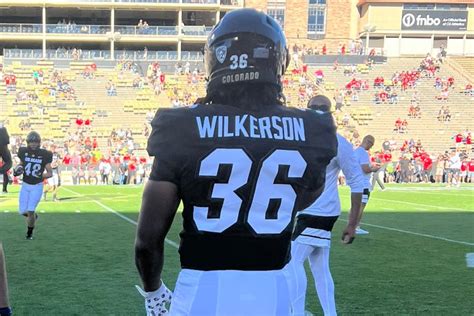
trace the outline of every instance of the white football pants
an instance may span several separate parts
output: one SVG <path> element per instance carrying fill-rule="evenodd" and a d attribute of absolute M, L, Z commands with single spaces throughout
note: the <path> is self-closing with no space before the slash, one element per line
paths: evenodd
<path fill-rule="evenodd" d="M 291 315 L 291 307 L 289 283 L 286 272 L 282 270 L 262 271 L 246 271 L 228 270 L 206 271 L 183 269 L 179 274 L 172 299 L 170 311 L 170 316 L 286 316 Z"/>
<path fill-rule="evenodd" d="M 330 247 L 321 247 L 313 245 L 300 243 L 297 238 L 292 244 L 292 252 L 291 250 L 292 259 L 285 269 L 289 276 L 290 282 L 290 290 L 292 298 L 292 307 L 294 316 L 305 316 L 305 299 L 307 287 L 307 279 L 304 267 L 304 262 L 309 259 L 310 266 L 315 282 L 316 291 L 325 316 L 333 316 L 337 315 L 335 303 L 334 290 L 334 285 L 329 266 L 329 261 Z"/>

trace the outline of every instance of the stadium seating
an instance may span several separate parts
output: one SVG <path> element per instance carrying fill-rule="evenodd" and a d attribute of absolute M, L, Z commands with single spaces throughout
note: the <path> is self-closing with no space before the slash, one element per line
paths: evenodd
<path fill-rule="evenodd" d="M 141 89 L 132 87 L 134 75 L 128 72 L 121 72 L 119 68 L 113 69 L 97 69 L 92 79 L 83 77 L 84 68 L 90 65 L 90 62 L 79 61 L 71 62 L 68 69 L 55 69 L 51 61 L 40 61 L 35 65 L 24 65 L 18 60 L 3 68 L 5 74 L 15 74 L 17 81 L 15 92 L 6 93 L 5 81 L 0 82 L 0 109 L 6 116 L 7 125 L 12 135 L 21 135 L 26 133 L 19 128 L 20 122 L 29 119 L 32 128 L 38 130 L 47 138 L 63 139 L 65 134 L 74 130 L 75 119 L 79 117 L 92 120 L 92 130 L 97 137 L 100 146 L 105 147 L 108 136 L 113 128 L 132 129 L 135 142 L 139 145 L 138 149 L 139 155 L 144 153 L 146 138 L 142 133 L 147 114 L 155 112 L 158 107 L 169 107 L 176 99 L 182 104 L 189 103 L 204 95 L 204 85 L 200 82 L 197 89 L 191 87 L 185 75 L 166 75 L 166 90 L 158 95 L 146 82 Z M 337 114 L 339 122 L 344 114 L 349 114 L 351 119 L 348 125 L 341 128 L 345 134 L 357 130 L 361 135 L 369 133 L 374 134 L 379 145 L 385 139 L 394 139 L 400 144 L 408 138 L 422 139 L 425 148 L 434 154 L 446 150 L 447 144 L 454 144 L 451 138 L 455 132 L 464 130 L 472 124 L 471 119 L 474 115 L 471 97 L 461 93 L 460 88 L 468 82 L 459 76 L 454 68 L 444 65 L 437 76 L 444 77 L 454 76 L 458 81 L 446 102 L 435 99 L 439 92 L 433 87 L 434 78 L 422 78 L 418 86 L 422 115 L 420 119 L 408 119 L 408 133 L 400 134 L 393 131 L 394 123 L 397 117 L 407 118 L 412 90 L 400 94 L 398 104 L 373 104 L 373 88 L 360 92 L 359 101 L 352 101 L 346 97 L 341 113 Z M 420 58 L 390 59 L 387 64 L 374 65 L 372 71 L 365 65 L 358 65 L 356 78 L 368 81 L 371 86 L 376 75 L 388 79 L 397 71 L 417 69 Z M 331 97 L 351 80 L 353 76 L 345 76 L 343 66 L 334 71 L 332 66 L 319 66 L 308 69 L 308 80 L 315 82 L 314 70 L 321 69 L 325 76 L 323 83 L 316 85 L 316 90 Z M 300 74 L 292 74 L 291 68 L 286 77 L 289 84 L 285 91 L 289 106 L 305 107 L 308 96 L 301 97 L 300 89 Z M 60 71 L 75 91 L 73 96 L 58 92 L 54 95 L 50 94 L 49 83 L 54 71 Z M 450 105 L 452 120 L 446 123 L 440 123 L 436 117 L 441 105 Z M 37 95 L 37 100 L 17 100 L 16 92 L 21 91 Z M 44 82 L 36 85 L 32 76 L 33 70 L 42 70 L 44 74 Z M 107 96 L 106 85 L 109 80 L 116 86 L 117 96 Z M 390 80 L 386 80 L 386 84 L 391 85 Z"/>

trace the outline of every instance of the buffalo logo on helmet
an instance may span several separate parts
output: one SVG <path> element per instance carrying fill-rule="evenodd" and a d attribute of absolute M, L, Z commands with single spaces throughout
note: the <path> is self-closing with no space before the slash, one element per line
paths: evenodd
<path fill-rule="evenodd" d="M 225 46 L 220 46 L 216 48 L 215 52 L 217 60 L 222 64 L 225 60 L 227 53 L 227 47 Z"/>

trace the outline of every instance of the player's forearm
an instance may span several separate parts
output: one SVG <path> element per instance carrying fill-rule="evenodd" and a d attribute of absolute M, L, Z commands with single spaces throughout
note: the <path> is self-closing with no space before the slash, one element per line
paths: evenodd
<path fill-rule="evenodd" d="M 53 176 L 52 172 L 46 172 L 44 173 L 43 174 L 43 179 L 47 179 L 52 177 Z"/>
<path fill-rule="evenodd" d="M 143 282 L 144 290 L 148 292 L 157 290 L 161 284 L 161 274 L 163 266 L 164 240 L 161 243 L 152 245 L 141 240 L 137 239 L 135 246 L 135 263 L 140 275 L 142 282 Z"/>
<path fill-rule="evenodd" d="M 361 207 L 362 197 L 362 193 L 353 193 L 355 192 L 351 193 L 351 208 L 349 213 L 348 224 L 350 226 L 357 226 L 358 222 L 358 219 Z"/>

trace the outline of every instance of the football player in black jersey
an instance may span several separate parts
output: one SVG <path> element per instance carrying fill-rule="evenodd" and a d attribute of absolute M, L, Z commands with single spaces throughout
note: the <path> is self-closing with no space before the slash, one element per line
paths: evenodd
<path fill-rule="evenodd" d="M 2 242 L 0 242 L 0 316 L 7 316 L 11 315 L 11 309 L 9 304 L 8 291 L 7 276 L 6 272 L 5 261 Z M 12 165 L 12 161 L 11 154 L 8 148 L 9 141 L 9 137 L 6 128 L 0 126 L 0 158 L 2 159 L 3 163 L 2 167 L 0 167 L 0 174 L 4 174 L 10 169 Z"/>
<path fill-rule="evenodd" d="M 15 167 L 14 174 L 17 175 L 23 174 L 23 181 L 19 196 L 19 211 L 23 216 L 27 217 L 27 231 L 26 238 L 31 240 L 37 216 L 35 213 L 37 205 L 41 199 L 43 192 L 43 181 L 52 176 L 52 170 L 51 166 L 52 158 L 52 153 L 44 149 L 40 148 L 41 142 L 41 137 L 37 132 L 33 131 L 28 134 L 26 139 L 27 147 L 20 147 L 18 151 L 18 156 L 21 162 Z"/>
<path fill-rule="evenodd" d="M 227 13 L 211 32 L 205 47 L 205 69 L 207 76 L 207 95 L 191 107 L 159 110 L 152 122 L 153 129 L 148 141 L 148 153 L 155 158 L 149 180 L 144 190 L 135 246 L 137 267 L 143 282 L 147 315 L 161 315 L 166 312 L 164 303 L 169 297 L 169 292 L 161 280 L 164 242 L 180 201 L 184 204 L 180 249 L 181 269 L 171 303 L 170 315 L 290 315 L 291 309 L 288 281 L 283 269 L 290 258 L 290 243 L 295 213 L 310 205 L 319 195 L 323 188 L 326 166 L 337 153 L 336 129 L 330 114 L 285 107 L 281 100 L 281 79 L 288 65 L 288 51 L 285 37 L 278 23 L 267 15 L 252 9 L 241 9 Z"/>
<path fill-rule="evenodd" d="M 11 154 L 8 148 L 9 140 L 9 136 L 7 131 L 5 127 L 0 127 L 0 157 L 2 161 L 2 165 L 0 165 L 0 173 L 3 177 L 3 184 L 2 193 L 7 193 L 7 189 L 8 181 L 9 181 L 7 172 L 12 166 L 12 159 Z"/>

